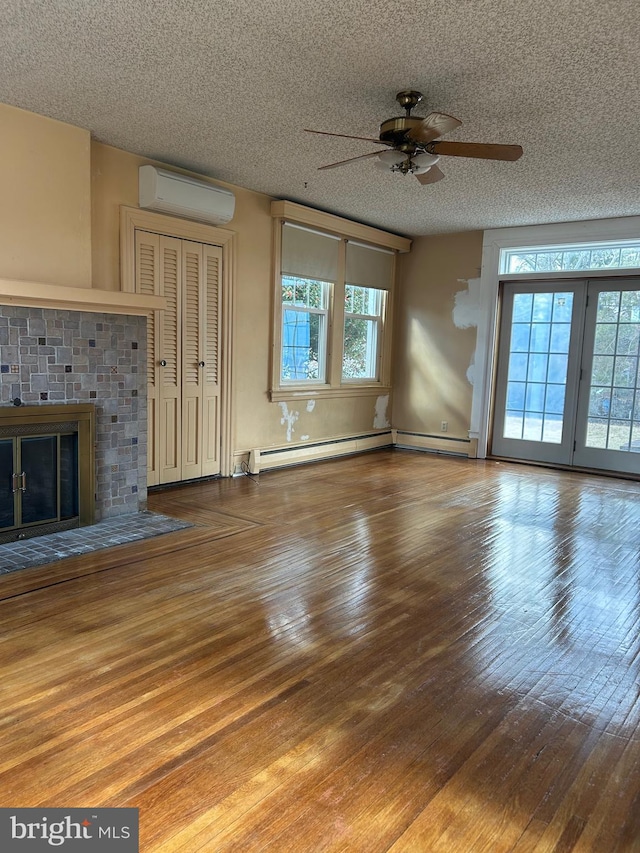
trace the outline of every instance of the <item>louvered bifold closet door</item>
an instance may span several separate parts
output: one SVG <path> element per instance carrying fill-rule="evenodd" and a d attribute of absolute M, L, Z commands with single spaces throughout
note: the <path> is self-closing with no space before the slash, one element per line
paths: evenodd
<path fill-rule="evenodd" d="M 222 251 L 219 247 L 204 245 L 203 252 L 204 293 L 203 299 L 202 326 L 204 338 L 203 344 L 202 399 L 203 423 L 202 475 L 214 475 L 220 473 L 221 421 L 220 411 L 221 293 Z"/>
<path fill-rule="evenodd" d="M 219 444 L 218 370 L 219 360 L 218 346 L 220 262 L 221 252 L 214 247 L 184 241 L 183 246 L 183 372 L 182 378 L 183 400 L 182 427 L 183 431 L 182 458 L 183 479 L 187 479 L 220 473 Z"/>
<path fill-rule="evenodd" d="M 157 331 L 161 325 L 161 311 L 152 311 L 147 316 L 147 385 L 148 413 L 147 478 L 148 485 L 155 485 L 159 483 L 159 442 L 160 438 L 159 427 L 159 375 L 157 347 Z M 157 296 L 161 295 L 160 280 L 160 236 L 136 229 L 135 236 L 136 292 L 144 295 Z"/>
<path fill-rule="evenodd" d="M 182 308 L 180 296 L 180 280 L 182 265 L 182 240 L 160 236 L 160 283 L 161 295 L 165 297 L 167 307 L 161 312 L 161 321 L 157 337 L 158 408 L 159 416 L 159 483 L 165 483 L 177 481 L 183 479 L 182 464 L 181 362 L 182 336 Z"/>
<path fill-rule="evenodd" d="M 202 334 L 200 316 L 202 281 L 202 244 L 184 241 L 183 246 L 182 273 L 183 297 L 183 356 L 182 379 L 183 400 L 182 421 L 183 430 L 182 459 L 183 478 L 188 479 L 201 476 L 202 413 L 201 406 L 201 368 L 199 364 L 201 360 Z"/>

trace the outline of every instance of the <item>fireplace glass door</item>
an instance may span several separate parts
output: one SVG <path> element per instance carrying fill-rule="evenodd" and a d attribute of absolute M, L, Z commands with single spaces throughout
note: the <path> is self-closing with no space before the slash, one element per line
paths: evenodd
<path fill-rule="evenodd" d="M 31 529 L 45 524 L 53 530 L 78 525 L 78 466 L 77 433 L 58 433 L 54 434 L 15 436 L 0 439 L 0 531 L 5 541 L 9 538 L 19 538 L 39 531 Z M 6 537 L 11 531 L 13 536 Z"/>

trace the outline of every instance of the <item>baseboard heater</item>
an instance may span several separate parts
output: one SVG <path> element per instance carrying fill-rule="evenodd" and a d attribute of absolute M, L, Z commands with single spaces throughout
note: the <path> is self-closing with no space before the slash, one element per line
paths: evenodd
<path fill-rule="evenodd" d="M 366 434 L 291 447 L 284 447 L 269 449 L 254 449 L 250 451 L 248 468 L 250 473 L 256 474 L 266 470 L 363 452 L 370 450 L 393 446 L 392 430 L 380 433 Z"/>
<path fill-rule="evenodd" d="M 477 454 L 477 440 L 445 437 L 435 435 L 416 433 L 399 430 L 393 430 L 394 446 L 400 449 L 408 449 L 462 456 L 469 458 L 475 458 Z"/>

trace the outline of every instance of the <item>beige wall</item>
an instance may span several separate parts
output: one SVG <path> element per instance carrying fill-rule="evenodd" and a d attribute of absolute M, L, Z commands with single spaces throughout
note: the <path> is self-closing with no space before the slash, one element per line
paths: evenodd
<path fill-rule="evenodd" d="M 0 185 L 2 189 L 2 204 L 0 208 L 0 278 L 78 287 L 91 287 L 90 206 L 90 136 L 88 131 L 5 105 L 0 103 Z"/>
<path fill-rule="evenodd" d="M 419 238 L 414 241 L 411 253 L 401 257 L 401 286 L 398 293 L 396 333 L 395 338 L 393 424 L 397 429 L 446 437 L 441 431 L 441 421 L 448 421 L 447 437 L 466 439 L 470 424 L 472 387 L 467 374 L 473 360 L 476 341 L 475 314 L 476 282 L 480 275 L 483 232 L 467 232 L 458 234 Z"/>
<path fill-rule="evenodd" d="M 44 283 L 48 285 L 94 288 L 115 292 L 120 289 L 119 248 L 119 206 L 138 206 L 138 165 L 154 161 L 92 141 L 88 131 L 0 104 L 0 175 L 4 203 L 0 212 L 0 278 Z M 376 396 L 271 403 L 268 398 L 271 337 L 272 257 L 272 223 L 269 196 L 232 186 L 236 198 L 236 214 L 227 227 L 237 233 L 235 268 L 235 326 L 233 333 L 232 445 L 236 451 L 277 446 L 289 446 L 360 434 L 383 426 L 392 418 L 387 399 Z"/>
<path fill-rule="evenodd" d="M 233 365 L 234 377 L 232 398 L 233 438 L 232 443 L 236 451 L 286 445 L 290 446 L 372 431 L 376 418 L 376 396 L 315 401 L 309 405 L 306 400 L 272 404 L 268 399 L 271 331 L 272 256 L 272 220 L 270 214 L 271 197 L 231 185 L 236 197 L 234 220 L 224 227 L 237 233 Z M 94 142 L 92 146 L 92 205 L 93 283 L 96 288 L 119 289 L 119 205 L 138 206 L 138 166 L 152 161 L 127 152 Z"/>

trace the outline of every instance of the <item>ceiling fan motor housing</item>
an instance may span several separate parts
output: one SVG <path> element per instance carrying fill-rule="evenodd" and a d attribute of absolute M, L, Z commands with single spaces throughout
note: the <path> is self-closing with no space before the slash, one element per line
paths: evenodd
<path fill-rule="evenodd" d="M 379 136 L 380 140 L 396 147 L 406 141 L 406 135 L 408 131 L 422 124 L 422 118 L 409 116 L 407 117 L 397 117 L 391 118 L 383 122 L 380 126 L 380 132 Z"/>

